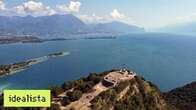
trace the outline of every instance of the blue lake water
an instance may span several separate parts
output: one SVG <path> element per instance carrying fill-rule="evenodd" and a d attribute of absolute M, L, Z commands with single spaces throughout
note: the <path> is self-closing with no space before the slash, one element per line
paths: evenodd
<path fill-rule="evenodd" d="M 144 76 L 146 79 L 151 81 L 157 85 L 161 90 L 166 91 L 176 87 L 181 86 L 192 81 L 196 81 L 196 37 L 182 36 L 173 35 L 165 34 L 154 34 L 150 33 L 148 34 L 140 34 L 121 36 L 116 39 L 107 39 L 103 40 L 99 39 L 89 40 L 72 40 L 52 42 L 38 43 L 22 44 L 18 44 L 0 45 L 0 64 L 7 64 L 15 62 L 22 61 L 29 59 L 43 56 L 54 52 L 61 51 L 65 51 L 70 52 L 70 55 L 62 57 L 54 58 L 42 63 L 33 66 L 26 70 L 11 76 L 0 78 L 0 90 L 8 88 L 14 89 L 33 88 L 46 88 L 53 85 L 60 85 L 65 81 L 78 79 L 78 78 L 86 76 L 91 72 L 100 72 L 114 68 L 126 67 L 135 71 L 140 75 Z"/>

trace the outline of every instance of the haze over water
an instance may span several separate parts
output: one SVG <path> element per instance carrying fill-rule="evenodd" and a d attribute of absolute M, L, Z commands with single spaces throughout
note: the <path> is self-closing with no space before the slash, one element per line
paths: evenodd
<path fill-rule="evenodd" d="M 181 86 L 194 80 L 196 80 L 196 37 L 182 36 L 173 35 L 165 34 L 153 34 L 150 33 L 146 34 L 140 34 L 121 36 L 116 39 L 110 39 L 76 40 L 72 40 L 52 42 L 37 43 L 23 44 L 18 44 L 0 45 L 0 64 L 7 64 L 47 55 L 47 54 L 59 51 L 66 51 L 71 53 L 69 55 L 48 60 L 48 61 L 33 66 L 26 70 L 8 77 L 0 78 L 0 89 L 11 88 L 41 88 L 41 89 L 49 87 L 53 85 L 60 85 L 65 81 L 78 79 L 78 78 L 87 76 L 91 72 L 101 72 L 115 68 L 119 68 L 126 67 L 133 70 L 140 75 L 144 76 L 146 79 L 151 81 L 157 85 L 161 90 L 166 91 L 176 87 Z"/>

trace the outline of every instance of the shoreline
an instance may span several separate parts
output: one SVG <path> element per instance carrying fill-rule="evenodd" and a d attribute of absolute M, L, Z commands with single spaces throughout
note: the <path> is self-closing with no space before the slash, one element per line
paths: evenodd
<path fill-rule="evenodd" d="M 102 39 L 104 40 L 109 39 L 107 40 L 112 39 L 110 40 L 118 38 L 116 36 L 112 36 L 92 37 L 94 36 L 88 37 L 81 37 L 65 38 L 54 38 L 46 39 L 48 38 L 44 39 L 36 37 L 30 37 L 32 36 L 28 37 L 13 37 L 6 39 L 5 37 L 1 37 L 0 35 L 0 45 L 16 44 L 17 43 L 25 44 L 30 43 L 41 43 L 48 42 L 59 41 L 74 40 L 87 40 Z"/>
<path fill-rule="evenodd" d="M 18 73 L 22 71 L 24 71 L 30 67 L 36 64 L 38 64 L 46 61 L 52 58 L 58 57 L 62 57 L 70 54 L 70 52 L 55 52 L 57 53 L 52 53 L 42 57 L 34 58 L 28 60 L 15 63 L 4 65 L 0 65 L 0 78 L 11 75 Z"/>

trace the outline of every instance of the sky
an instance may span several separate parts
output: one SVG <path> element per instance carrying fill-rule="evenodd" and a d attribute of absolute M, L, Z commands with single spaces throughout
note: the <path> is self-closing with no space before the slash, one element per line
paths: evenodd
<path fill-rule="evenodd" d="M 37 16 L 50 16 L 56 14 L 73 14 L 81 19 L 87 23 L 94 23 L 114 21 L 119 21 L 135 25 L 149 29 L 157 28 L 162 27 L 169 25 L 187 22 L 191 22 L 196 20 L 196 0 L 0 0 L 0 16 L 24 16 L 28 15 Z"/>

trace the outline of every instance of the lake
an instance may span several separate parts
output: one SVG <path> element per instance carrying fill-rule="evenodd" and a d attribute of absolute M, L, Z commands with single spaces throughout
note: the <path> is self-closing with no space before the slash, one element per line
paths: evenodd
<path fill-rule="evenodd" d="M 117 39 L 88 39 L 59 41 L 39 43 L 35 43 L 21 44 L 22 43 L 4 45 L 0 45 L 0 64 L 7 64 L 47 55 L 48 54 L 60 51 L 67 51 L 71 54 L 63 57 L 54 58 L 40 64 L 34 65 L 26 70 L 11 76 L 0 78 L 0 90 L 8 88 L 11 89 L 32 89 L 37 88 L 42 89 L 47 88 L 54 85 L 60 85 L 65 81 L 78 79 L 78 78 L 87 76 L 90 72 L 101 72 L 115 68 L 119 68 L 126 67 L 129 69 L 134 70 L 135 72 L 156 84 L 162 91 L 166 91 L 176 87 L 181 86 L 190 82 L 196 80 L 196 37 L 188 36 L 184 36 L 167 34 L 149 33 L 144 34 L 134 34 L 122 36 L 117 37 Z"/>

